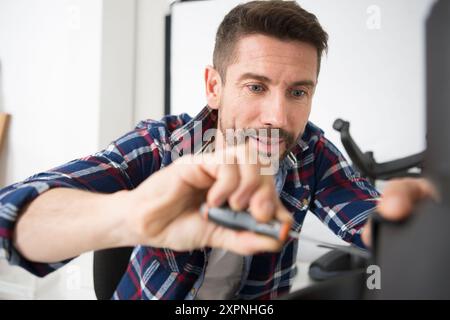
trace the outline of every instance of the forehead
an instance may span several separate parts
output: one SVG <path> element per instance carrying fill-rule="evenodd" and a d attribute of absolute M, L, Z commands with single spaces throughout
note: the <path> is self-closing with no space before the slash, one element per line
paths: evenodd
<path fill-rule="evenodd" d="M 305 42 L 280 40 L 273 37 L 262 35 L 250 35 L 241 38 L 236 45 L 235 52 L 235 60 L 228 68 L 227 74 L 231 73 L 235 75 L 246 72 L 265 73 L 269 75 L 276 76 L 277 74 L 292 75 L 296 78 L 301 77 L 307 77 L 312 80 L 316 80 L 317 72 L 317 49 L 312 45 Z"/>

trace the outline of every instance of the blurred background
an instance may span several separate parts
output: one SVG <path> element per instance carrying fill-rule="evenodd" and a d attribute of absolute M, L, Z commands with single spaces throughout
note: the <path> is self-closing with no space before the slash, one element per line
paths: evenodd
<path fill-rule="evenodd" d="M 0 0 L 0 112 L 11 114 L 10 123 L 0 155 L 0 188 L 65 162 L 96 152 L 146 118 L 158 119 L 167 113 L 177 114 L 185 112 L 193 116 L 206 104 L 203 86 L 204 65 L 211 64 L 215 32 L 224 15 L 233 7 L 243 1 L 229 0 L 179 1 L 159 0 Z M 337 132 L 332 129 L 333 122 L 337 117 L 350 121 L 352 135 L 363 150 L 373 150 L 377 161 L 392 160 L 422 151 L 425 147 L 425 73 L 424 22 L 434 0 L 299 0 L 299 4 L 316 15 L 330 37 L 328 54 L 324 58 L 310 120 L 323 129 L 328 137 L 344 152 Z M 95 299 L 92 276 L 92 254 L 88 252 L 44 279 L 39 279 L 16 267 L 11 267 L 0 255 L 0 299 Z M 327 251 L 300 241 L 298 260 L 300 272 L 294 288 L 308 285 L 307 268 L 310 262 Z M 304 223 L 303 234 L 330 242 L 341 243 L 310 213 Z"/>

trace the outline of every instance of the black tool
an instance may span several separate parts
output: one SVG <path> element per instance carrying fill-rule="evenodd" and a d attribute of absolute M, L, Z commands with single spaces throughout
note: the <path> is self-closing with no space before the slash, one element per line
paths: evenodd
<path fill-rule="evenodd" d="M 255 220 L 249 212 L 245 211 L 234 211 L 227 206 L 209 208 L 205 203 L 200 207 L 200 212 L 204 218 L 209 220 L 219 225 L 235 230 L 248 230 L 257 233 L 269 236 L 278 240 L 285 241 L 289 238 L 299 239 L 299 233 L 295 232 L 290 229 L 291 225 L 288 223 L 281 223 L 280 221 L 274 220 L 267 223 L 261 223 Z M 317 240 L 308 237 L 302 236 L 301 240 L 312 243 L 322 248 L 333 249 L 357 255 L 366 258 L 370 257 L 370 252 L 359 248 L 355 246 L 348 246 L 338 245 Z"/>
<path fill-rule="evenodd" d="M 267 223 L 261 223 L 256 221 L 251 214 L 245 211 L 234 211 L 227 206 L 208 208 L 204 203 L 200 210 L 200 211 L 204 217 L 220 225 L 236 230 L 247 230 L 272 237 L 284 241 L 289 237 L 298 238 L 298 234 L 290 230 L 290 223 L 284 223 L 274 220 Z"/>

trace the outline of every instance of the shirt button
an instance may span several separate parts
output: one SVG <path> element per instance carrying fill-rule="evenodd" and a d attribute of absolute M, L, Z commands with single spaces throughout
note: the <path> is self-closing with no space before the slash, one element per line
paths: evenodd
<path fill-rule="evenodd" d="M 305 197 L 302 201 L 303 209 L 306 209 L 308 207 L 308 203 L 309 204 L 307 199 Z"/>

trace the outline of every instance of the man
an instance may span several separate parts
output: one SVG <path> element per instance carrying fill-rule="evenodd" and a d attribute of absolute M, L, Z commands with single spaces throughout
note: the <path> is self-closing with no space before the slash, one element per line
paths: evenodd
<path fill-rule="evenodd" d="M 33 176 L 23 182 L 7 187 L 0 192 L 0 237 L 7 257 L 12 264 L 20 265 L 38 276 L 44 276 L 83 252 L 125 246 L 135 246 L 127 271 L 114 294 L 113 299 L 269 299 L 288 292 L 296 271 L 297 240 L 291 239 L 275 239 L 245 231 L 235 231 L 219 226 L 202 218 L 199 212 L 200 205 L 206 201 L 208 206 L 219 206 L 227 202 L 235 210 L 248 209 L 259 222 L 267 222 L 274 218 L 291 226 L 292 231 L 299 232 L 308 209 L 316 215 L 341 238 L 362 247 L 370 244 L 369 228 L 365 227 L 366 221 L 375 208 L 379 194 L 368 182 L 357 174 L 319 128 L 308 121 L 319 72 L 321 56 L 327 47 L 327 35 L 314 16 L 301 8 L 294 2 L 270 1 L 255 1 L 235 7 L 224 19 L 218 30 L 213 58 L 214 66 L 205 69 L 205 86 L 208 105 L 193 119 L 186 115 L 164 117 L 161 121 L 147 120 L 100 152 Z M 406 214 L 409 204 L 428 194 L 427 181 L 397 182 L 394 191 L 400 193 L 400 209 L 387 201 L 380 207 L 387 217 Z M 256 150 L 270 159 L 275 154 L 280 164 L 273 176 L 261 174 L 262 164 L 245 161 L 247 150 Z M 227 131 L 252 130 L 259 133 L 261 128 L 270 130 L 270 135 L 253 134 L 244 145 L 229 145 L 226 135 Z M 185 154 L 200 142 L 203 153 Z M 215 139 L 203 139 L 209 129 L 216 129 Z M 224 157 L 233 161 L 223 162 Z"/>

